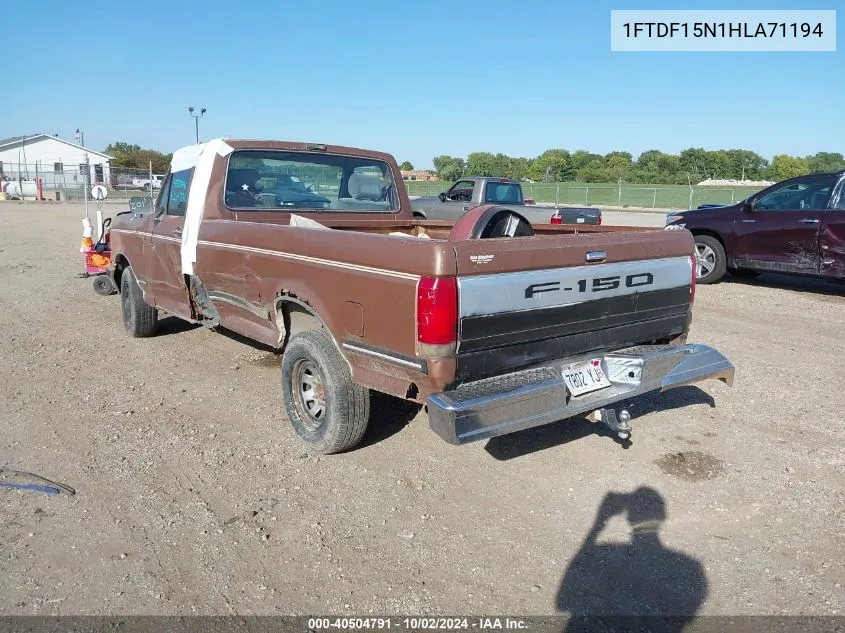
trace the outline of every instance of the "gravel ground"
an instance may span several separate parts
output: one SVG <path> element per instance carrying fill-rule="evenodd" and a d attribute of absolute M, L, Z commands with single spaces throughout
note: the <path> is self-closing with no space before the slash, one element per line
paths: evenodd
<path fill-rule="evenodd" d="M 634 441 L 627 449 L 578 419 L 463 447 L 451 447 L 434 436 L 416 407 L 378 397 L 365 444 L 347 455 L 310 457 L 294 439 L 281 410 L 278 358 L 233 337 L 165 319 L 161 336 L 133 341 L 123 333 L 117 297 L 95 296 L 89 280 L 79 279 L 82 205 L 0 204 L 0 211 L 0 384 L 4 429 L 0 458 L 11 469 L 34 472 L 76 488 L 75 497 L 1 488 L 0 614 L 39 614 L 505 613 L 550 614 L 563 609 L 581 611 L 600 601 L 606 609 L 721 614 L 833 614 L 845 611 L 842 553 L 845 549 L 843 421 L 845 376 L 841 353 L 845 301 L 841 287 L 775 277 L 698 287 L 691 340 L 715 345 L 738 366 L 735 387 L 711 382 L 633 401 Z M 632 535 L 628 523 L 652 522 Z"/>

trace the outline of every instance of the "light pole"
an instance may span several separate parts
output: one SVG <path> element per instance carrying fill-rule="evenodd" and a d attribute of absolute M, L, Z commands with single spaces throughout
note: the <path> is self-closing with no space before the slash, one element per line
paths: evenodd
<path fill-rule="evenodd" d="M 203 116 L 206 111 L 205 107 L 201 108 L 199 115 L 194 114 L 194 107 L 190 105 L 188 109 L 191 117 L 195 118 L 196 143 L 199 144 L 198 122 L 199 118 Z"/>
<path fill-rule="evenodd" d="M 86 150 L 85 157 L 85 168 L 83 189 L 85 204 L 85 210 L 86 218 L 90 223 L 90 219 L 88 207 L 88 196 L 91 179 L 90 172 L 90 164 L 88 155 Z M 77 128 L 74 135 L 74 140 L 78 142 L 81 147 L 85 148 L 84 139 L 84 133 L 78 128 Z"/>

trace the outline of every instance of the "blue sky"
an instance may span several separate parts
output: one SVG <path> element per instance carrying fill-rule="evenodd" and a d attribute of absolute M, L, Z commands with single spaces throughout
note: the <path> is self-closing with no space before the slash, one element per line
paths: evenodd
<path fill-rule="evenodd" d="M 209 109 L 200 122 L 201 139 L 219 136 L 297 140 L 351 145 L 386 151 L 421 168 L 430 167 L 433 155 L 491 151 L 532 158 L 548 148 L 641 152 L 652 148 L 674 153 L 688 146 L 752 149 L 767 157 L 783 152 L 802 155 L 822 151 L 845 151 L 845 48 L 840 25 L 835 53 L 635 53 L 610 51 L 610 9 L 836 9 L 842 0 L 822 0 L 809 7 L 795 1 L 702 2 L 525 0 L 518 3 L 466 0 L 415 2 L 304 0 L 106 3 L 41 0 L 17 4 L 2 32 L 6 63 L 0 90 L 0 138 L 34 132 L 57 133 L 70 140 L 77 126 L 84 131 L 86 144 L 97 150 L 118 139 L 167 152 L 194 142 L 194 127 L 187 105 Z"/>

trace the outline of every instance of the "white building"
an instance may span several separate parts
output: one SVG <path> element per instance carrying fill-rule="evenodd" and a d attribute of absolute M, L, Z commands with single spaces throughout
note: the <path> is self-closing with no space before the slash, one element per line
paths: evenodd
<path fill-rule="evenodd" d="M 13 180 L 23 179 L 28 180 L 43 179 L 44 189 L 75 189 L 84 184 L 85 165 L 87 156 L 90 168 L 90 183 L 110 183 L 110 162 L 114 158 L 101 152 L 95 151 L 49 134 L 34 134 L 0 140 L 0 172 L 6 177 Z"/>

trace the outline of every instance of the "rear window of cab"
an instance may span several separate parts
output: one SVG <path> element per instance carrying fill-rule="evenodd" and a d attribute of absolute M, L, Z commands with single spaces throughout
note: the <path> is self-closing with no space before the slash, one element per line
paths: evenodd
<path fill-rule="evenodd" d="M 279 150 L 237 150 L 230 155 L 226 175 L 224 195 L 225 204 L 228 208 L 237 210 L 290 212 L 298 209 L 310 211 L 395 213 L 399 208 L 399 201 L 391 167 L 386 162 L 372 158 Z"/>

